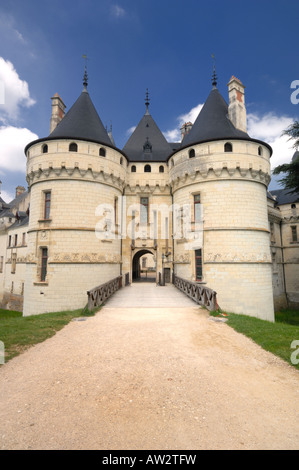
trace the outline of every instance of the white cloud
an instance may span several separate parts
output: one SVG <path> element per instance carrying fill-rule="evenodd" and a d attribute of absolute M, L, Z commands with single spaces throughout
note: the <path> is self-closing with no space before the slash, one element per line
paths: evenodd
<path fill-rule="evenodd" d="M 7 125 L 7 119 L 14 121 L 16 121 L 19 117 L 21 106 L 28 107 L 32 106 L 35 102 L 30 96 L 28 83 L 20 78 L 12 63 L 10 61 L 6 61 L 0 56 L 0 76 L 1 90 L 4 90 L 1 94 L 0 111 L 0 120 Z M 2 103 L 4 97 L 4 105 Z"/>
<path fill-rule="evenodd" d="M 189 122 L 194 123 L 197 117 L 203 106 L 203 104 L 199 104 L 186 113 L 181 115 L 176 119 L 178 123 L 177 127 L 174 128 L 164 132 L 163 133 L 165 137 L 168 142 L 180 142 L 181 140 L 181 133 L 180 129 L 183 124 Z"/>
<path fill-rule="evenodd" d="M 25 128 L 18 128 L 10 126 L 2 126 L 0 129 L 0 170 L 15 171 L 25 173 L 26 171 L 26 158 L 24 153 L 24 149 L 27 144 L 34 140 L 38 139 L 38 136 L 29 130 Z"/>
<path fill-rule="evenodd" d="M 137 126 L 133 126 L 129 128 L 126 132 L 127 135 L 131 135 L 133 133 Z"/>
<path fill-rule="evenodd" d="M 273 154 L 271 158 L 271 167 L 272 169 L 281 164 L 290 162 L 294 152 L 292 141 L 289 141 L 287 136 L 282 136 L 282 132 L 291 124 L 294 122 L 294 118 L 287 116 L 279 116 L 271 112 L 267 113 L 267 114 L 260 116 L 254 113 L 249 113 L 247 122 L 248 124 L 248 133 L 251 137 L 268 143 L 273 148 Z"/>
<path fill-rule="evenodd" d="M 13 193 L 10 192 L 5 190 L 1 190 L 0 195 L 3 200 L 7 203 L 11 202 L 14 198 L 14 197 Z"/>
<path fill-rule="evenodd" d="M 116 4 L 111 6 L 111 13 L 113 17 L 119 18 L 124 17 L 126 13 L 124 9 L 118 5 Z"/>

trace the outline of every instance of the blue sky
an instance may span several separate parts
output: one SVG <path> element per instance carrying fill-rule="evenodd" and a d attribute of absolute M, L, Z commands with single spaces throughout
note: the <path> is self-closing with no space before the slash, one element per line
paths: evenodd
<path fill-rule="evenodd" d="M 145 110 L 144 100 L 147 87 L 150 94 L 150 113 L 170 141 L 178 139 L 180 123 L 184 120 L 194 120 L 211 89 L 211 79 L 213 63 L 211 55 L 215 55 L 219 91 L 228 102 L 227 83 L 233 74 L 246 85 L 245 96 L 248 119 L 248 131 L 251 137 L 264 140 L 273 146 L 272 167 L 290 160 L 293 154 L 292 143 L 281 137 L 281 131 L 299 117 L 299 104 L 291 103 L 291 84 L 297 80 L 299 89 L 298 35 L 299 1 L 264 0 L 256 1 L 215 0 L 211 2 L 196 0 L 185 2 L 173 0 L 72 0 L 7 0 L 0 5 L 0 178 L 2 182 L 2 198 L 10 199 L 18 183 L 26 186 L 24 147 L 29 141 L 49 135 L 51 96 L 58 92 L 69 109 L 82 91 L 82 79 L 84 71 L 83 53 L 88 55 L 89 93 L 104 125 L 111 126 L 116 145 L 122 149 L 129 136 L 129 130 L 138 124 Z M 269 188 L 280 188 L 274 180 Z"/>

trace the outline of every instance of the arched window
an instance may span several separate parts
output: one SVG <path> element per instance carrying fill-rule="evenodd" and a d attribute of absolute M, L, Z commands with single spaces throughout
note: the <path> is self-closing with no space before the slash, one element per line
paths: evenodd
<path fill-rule="evenodd" d="M 261 156 L 263 155 L 263 150 L 261 146 L 259 146 L 258 149 L 258 155 Z"/>
<path fill-rule="evenodd" d="M 296 204 L 294 203 L 292 203 L 291 206 L 292 209 L 295 209 L 296 208 Z"/>
<path fill-rule="evenodd" d="M 144 170 L 144 172 L 151 172 L 151 166 L 149 165 L 145 165 Z"/>
<path fill-rule="evenodd" d="M 225 143 L 224 147 L 224 151 L 227 152 L 232 152 L 233 150 L 232 144 L 230 143 Z"/>
<path fill-rule="evenodd" d="M 136 172 L 136 166 L 134 165 L 132 165 L 131 170 L 131 172 Z"/>
<path fill-rule="evenodd" d="M 105 148 L 101 147 L 99 151 L 99 156 L 101 156 L 105 157 L 106 156 L 106 152 Z"/>
<path fill-rule="evenodd" d="M 77 152 L 78 148 L 77 144 L 75 143 L 71 143 L 69 146 L 69 151 L 72 152 Z"/>
<path fill-rule="evenodd" d="M 45 143 L 42 147 L 42 153 L 48 153 L 48 145 L 46 144 Z"/>
<path fill-rule="evenodd" d="M 189 158 L 194 158 L 195 156 L 195 150 L 193 149 L 192 148 L 189 152 Z"/>
<path fill-rule="evenodd" d="M 159 171 L 160 173 L 164 173 L 164 166 L 162 165 L 160 166 L 159 167 Z"/>

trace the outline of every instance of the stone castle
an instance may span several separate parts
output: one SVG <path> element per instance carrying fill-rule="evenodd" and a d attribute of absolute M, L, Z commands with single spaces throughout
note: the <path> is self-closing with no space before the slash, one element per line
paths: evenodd
<path fill-rule="evenodd" d="M 21 310 L 25 316 L 43 313 L 83 308 L 87 302 L 87 291 L 119 276 L 131 282 L 138 279 L 146 263 L 141 261 L 146 254 L 153 259 L 152 267 L 157 284 L 162 277 L 167 284 L 174 275 L 216 290 L 218 304 L 224 310 L 274 321 L 274 310 L 288 305 L 299 306 L 299 268 L 298 209 L 299 197 L 284 190 L 269 192 L 271 147 L 266 143 L 248 136 L 244 88 L 240 80 L 233 76 L 228 83 L 228 105 L 218 90 L 215 75 L 211 91 L 195 122 L 182 125 L 182 142 L 169 143 L 165 138 L 150 113 L 148 95 L 146 96 L 145 113 L 122 150 L 115 145 L 112 134 L 105 129 L 87 90 L 87 76 L 85 72 L 82 93 L 65 115 L 65 105 L 58 94 L 53 95 L 49 136 L 29 143 L 26 147 L 28 191 L 21 187 L 17 188 L 15 199 L 8 204 L 0 198 L 0 300 L 2 307 Z"/>

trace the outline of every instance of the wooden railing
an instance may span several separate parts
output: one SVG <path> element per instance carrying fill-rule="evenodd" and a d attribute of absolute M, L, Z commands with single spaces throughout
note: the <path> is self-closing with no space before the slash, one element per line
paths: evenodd
<path fill-rule="evenodd" d="M 95 308 L 99 306 L 118 290 L 122 287 L 122 276 L 119 276 L 99 286 L 94 288 L 87 292 L 88 298 L 88 310 L 91 311 Z"/>
<path fill-rule="evenodd" d="M 195 282 L 190 281 L 179 277 L 173 274 L 173 284 L 180 290 L 197 303 L 204 306 L 211 311 L 217 310 L 218 306 L 217 304 L 216 293 L 215 291 L 209 288 Z"/>

